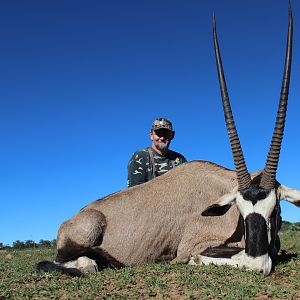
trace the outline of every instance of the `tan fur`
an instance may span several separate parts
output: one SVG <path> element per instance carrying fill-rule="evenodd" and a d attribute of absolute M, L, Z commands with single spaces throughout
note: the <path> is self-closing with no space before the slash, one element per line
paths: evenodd
<path fill-rule="evenodd" d="M 62 224 L 57 237 L 58 253 L 67 256 L 75 256 L 89 248 L 107 253 L 111 257 L 122 264 L 129 265 L 162 261 L 169 261 L 177 257 L 179 261 L 185 261 L 189 255 L 195 255 L 209 247 L 220 245 L 226 243 L 237 246 L 243 247 L 243 230 L 238 227 L 239 213 L 235 205 L 224 216 L 216 217 L 201 217 L 201 212 L 223 195 L 229 192 L 237 185 L 235 172 L 210 162 L 204 161 L 193 161 L 177 167 L 171 171 L 146 183 L 113 194 L 91 203 L 70 219 Z"/>

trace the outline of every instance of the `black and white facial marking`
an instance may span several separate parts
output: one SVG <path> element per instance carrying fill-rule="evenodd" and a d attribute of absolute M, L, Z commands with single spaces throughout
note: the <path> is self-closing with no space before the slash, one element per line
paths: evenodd
<path fill-rule="evenodd" d="M 269 247 L 269 255 L 272 257 L 276 256 L 280 249 L 280 239 L 278 235 L 278 233 L 280 229 L 282 224 L 281 211 L 279 200 L 276 204 L 271 216 L 271 241 Z M 278 196 L 278 192 L 277 194 L 277 198 L 280 199 Z"/>
<path fill-rule="evenodd" d="M 259 257 L 268 254 L 270 251 L 270 246 L 272 238 L 274 239 L 274 233 L 272 232 L 275 228 L 273 222 L 276 221 L 273 213 L 279 202 L 275 188 L 270 191 L 259 186 L 259 178 L 255 178 L 251 183 L 250 187 L 237 192 L 236 203 L 244 219 L 245 227 L 245 237 L 246 245 L 245 250 L 246 254 L 252 257 Z"/>
<path fill-rule="evenodd" d="M 268 230 L 267 225 L 264 218 L 260 214 L 256 213 L 250 213 L 245 219 L 245 232 L 246 240 L 245 251 L 249 256 L 253 257 L 257 257 L 268 253 L 269 244 L 268 235 Z"/>

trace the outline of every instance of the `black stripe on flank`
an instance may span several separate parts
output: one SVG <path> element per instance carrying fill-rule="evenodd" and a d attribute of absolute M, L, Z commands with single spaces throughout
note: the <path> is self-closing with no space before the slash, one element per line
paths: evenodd
<path fill-rule="evenodd" d="M 257 257 L 268 253 L 268 249 L 269 245 L 268 242 L 267 227 L 265 219 L 260 215 L 256 213 L 252 213 L 247 216 L 245 221 L 246 233 L 246 243 L 245 252 L 249 255 L 253 257 Z"/>

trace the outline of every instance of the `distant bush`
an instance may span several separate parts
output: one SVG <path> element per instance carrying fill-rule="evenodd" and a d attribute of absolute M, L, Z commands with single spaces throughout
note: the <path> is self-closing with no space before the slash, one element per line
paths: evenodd
<path fill-rule="evenodd" d="M 282 224 L 281 231 L 300 231 L 300 222 L 292 223 L 287 221 L 283 221 Z"/>
<path fill-rule="evenodd" d="M 52 241 L 42 239 L 37 243 L 32 240 L 28 240 L 24 241 L 17 240 L 12 243 L 12 246 L 6 245 L 0 242 L 0 250 L 7 249 L 14 249 L 19 250 L 23 249 L 42 248 L 55 248 L 56 246 L 56 239 L 50 240 Z"/>
<path fill-rule="evenodd" d="M 38 247 L 45 248 L 57 247 L 56 246 L 56 239 L 52 240 L 53 241 L 45 240 L 41 239 L 38 244 Z"/>

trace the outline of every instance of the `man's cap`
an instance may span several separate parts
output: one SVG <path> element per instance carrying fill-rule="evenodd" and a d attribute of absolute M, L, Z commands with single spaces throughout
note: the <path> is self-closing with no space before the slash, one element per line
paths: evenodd
<path fill-rule="evenodd" d="M 151 130 L 155 130 L 153 131 L 160 129 L 167 129 L 171 131 L 173 131 L 173 129 L 172 122 L 170 121 L 166 118 L 158 118 L 154 120 L 152 124 Z"/>

